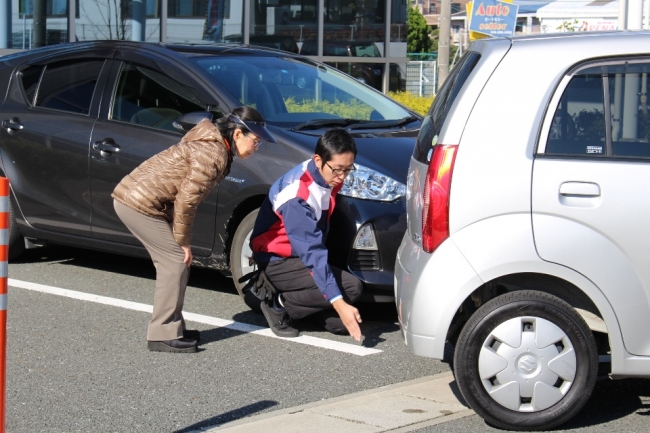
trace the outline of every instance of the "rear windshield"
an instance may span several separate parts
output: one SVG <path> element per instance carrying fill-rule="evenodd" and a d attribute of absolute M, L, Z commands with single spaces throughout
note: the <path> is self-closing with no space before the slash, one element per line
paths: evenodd
<path fill-rule="evenodd" d="M 447 78 L 441 89 L 435 97 L 434 101 L 427 114 L 422 125 L 413 154 L 414 158 L 423 163 L 427 163 L 428 153 L 431 148 L 434 137 L 439 135 L 448 113 L 456 98 L 465 82 L 480 59 L 479 53 L 469 51 L 464 54 L 459 62 L 453 69 Z"/>

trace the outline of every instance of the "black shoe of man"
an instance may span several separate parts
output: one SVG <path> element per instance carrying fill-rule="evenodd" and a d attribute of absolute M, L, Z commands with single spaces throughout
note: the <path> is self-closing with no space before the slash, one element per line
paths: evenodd
<path fill-rule="evenodd" d="M 290 326 L 290 319 L 286 311 L 281 311 L 275 308 L 268 302 L 263 301 L 260 306 L 272 332 L 277 336 L 287 338 L 294 338 L 299 336 L 299 331 L 296 329 Z"/>
<path fill-rule="evenodd" d="M 178 339 L 162 341 L 148 341 L 148 347 L 149 351 L 161 352 L 178 353 L 193 353 L 197 352 L 197 340 L 193 339 L 182 338 Z"/>
<path fill-rule="evenodd" d="M 187 329 L 183 331 L 183 338 L 188 339 L 193 339 L 197 341 L 199 344 L 201 339 L 200 335 L 200 331 L 196 330 L 187 330 Z"/>

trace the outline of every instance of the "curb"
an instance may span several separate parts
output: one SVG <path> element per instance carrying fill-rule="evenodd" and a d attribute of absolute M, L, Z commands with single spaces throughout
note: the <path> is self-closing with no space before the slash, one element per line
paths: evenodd
<path fill-rule="evenodd" d="M 220 432 L 225 433 L 256 433 L 262 431 L 266 433 L 279 433 L 304 432 L 307 424 L 311 433 L 348 432 L 360 432 L 377 433 L 381 432 L 404 433 L 468 416 L 475 414 L 463 400 L 450 371 L 439 374 L 377 388 L 257 415 L 226 423 L 198 429 L 188 433 Z"/>

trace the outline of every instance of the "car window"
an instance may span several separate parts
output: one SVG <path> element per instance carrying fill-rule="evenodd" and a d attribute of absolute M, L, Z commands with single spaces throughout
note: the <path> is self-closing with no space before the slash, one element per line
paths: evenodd
<path fill-rule="evenodd" d="M 125 62 L 122 66 L 116 86 L 110 118 L 112 119 L 165 130 L 174 131 L 173 122 L 180 116 L 186 113 L 205 110 L 205 106 L 195 94 L 184 85 L 162 73 L 131 63 Z"/>
<path fill-rule="evenodd" d="M 93 95 L 99 75 L 104 64 L 104 60 L 84 60 L 86 61 L 63 62 L 48 64 L 42 74 L 33 104 L 38 107 L 46 108 L 82 114 L 89 114 Z M 28 97 L 32 96 L 37 73 L 34 69 L 23 75 L 23 87 Z"/>
<path fill-rule="evenodd" d="M 635 157 L 650 158 L 650 115 L 646 97 L 647 75 L 650 70 L 650 63 L 625 61 L 612 64 L 589 67 L 574 74 L 566 88 L 558 105 L 555 110 L 548 137 L 545 153 L 553 155 L 568 155 L 598 157 Z"/>
<path fill-rule="evenodd" d="M 335 69 L 318 64 L 308 59 L 288 57 L 221 57 L 202 57 L 195 60 L 199 66 L 205 69 L 220 86 L 242 104 L 255 107 L 269 123 L 284 127 L 291 127 L 311 120 L 322 119 L 396 120 L 411 116 L 409 112 L 384 95 L 368 88 L 356 80 L 341 73 Z"/>
<path fill-rule="evenodd" d="M 556 109 L 551 125 L 546 150 L 546 154 L 588 155 L 597 156 L 606 156 L 605 127 L 603 85 L 602 74 L 583 73 L 573 77 L 566 89 Z"/>
<path fill-rule="evenodd" d="M 480 59 L 480 54 L 474 52 L 468 51 L 461 58 L 459 62 L 453 69 L 435 98 L 422 125 L 413 154 L 414 158 L 421 162 L 428 163 L 429 151 L 435 142 L 442 129 L 448 113 L 455 99 L 472 71 Z"/>
<path fill-rule="evenodd" d="M 648 72 L 650 74 L 650 62 L 633 64 L 627 62 L 623 64 L 608 66 L 607 71 L 609 102 L 611 109 L 611 128 L 613 156 L 626 157 L 637 157 L 650 158 L 650 115 L 647 97 Z"/>
<path fill-rule="evenodd" d="M 39 65 L 27 68 L 20 73 L 20 80 L 22 88 L 26 98 L 29 102 L 30 106 L 34 104 L 34 99 L 43 70 L 45 66 Z"/>

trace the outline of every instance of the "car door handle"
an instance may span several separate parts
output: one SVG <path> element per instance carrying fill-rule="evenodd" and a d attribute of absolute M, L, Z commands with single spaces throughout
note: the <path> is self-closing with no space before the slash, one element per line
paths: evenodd
<path fill-rule="evenodd" d="M 9 120 L 4 120 L 2 123 L 2 127 L 6 129 L 9 134 L 13 134 L 15 132 L 23 130 L 24 127 L 19 118 L 15 117 L 14 117 Z"/>
<path fill-rule="evenodd" d="M 601 194 L 600 188 L 598 184 L 590 182 L 580 182 L 572 181 L 570 182 L 565 182 L 560 185 L 560 189 L 559 193 L 563 196 L 580 197 L 599 197 Z"/>
<path fill-rule="evenodd" d="M 114 153 L 119 153 L 120 149 L 119 145 L 116 144 L 112 138 L 106 138 L 100 141 L 96 141 L 93 145 L 93 149 L 100 151 L 101 156 L 105 157 L 109 156 Z"/>

